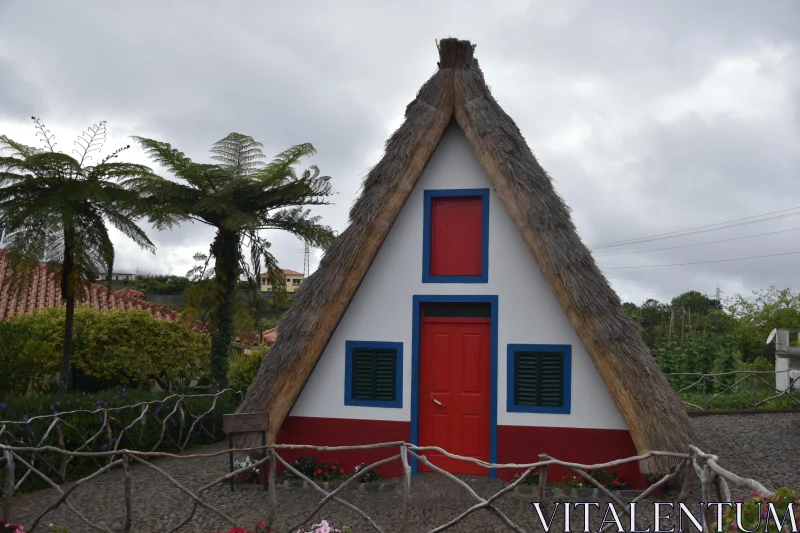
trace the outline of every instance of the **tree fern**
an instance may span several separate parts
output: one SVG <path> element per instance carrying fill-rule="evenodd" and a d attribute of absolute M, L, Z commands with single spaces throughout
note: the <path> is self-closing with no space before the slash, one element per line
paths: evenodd
<path fill-rule="evenodd" d="M 3 229 L 6 252 L 11 268 L 11 275 L 4 279 L 12 292 L 27 290 L 40 262 L 45 262 L 59 284 L 67 310 L 64 347 L 59 385 L 63 393 L 71 384 L 70 362 L 75 301 L 97 277 L 101 268 L 107 270 L 110 283 L 115 255 L 107 227 L 108 222 L 142 247 L 154 252 L 155 246 L 136 223 L 146 208 L 135 191 L 117 182 L 124 180 L 152 179 L 154 175 L 147 166 L 129 163 L 112 162 L 127 146 L 113 152 L 93 165 L 88 164 L 102 148 L 106 138 L 105 121 L 91 126 L 74 142 L 71 155 L 56 151 L 55 135 L 37 118 L 32 117 L 42 148 L 29 147 L 2 135 L 0 142 L 0 225 Z"/>
<path fill-rule="evenodd" d="M 329 176 L 322 176 L 315 165 L 298 174 L 295 167 L 303 158 L 315 153 L 313 146 L 306 143 L 289 148 L 266 165 L 261 143 L 246 135 L 232 133 L 214 144 L 210 151 L 215 164 L 195 163 L 169 144 L 151 139 L 134 137 L 151 158 L 169 170 L 179 182 L 151 176 L 128 180 L 125 185 L 138 192 L 151 207 L 150 221 L 161 229 L 187 221 L 200 222 L 217 229 L 208 255 L 214 259 L 212 295 L 212 371 L 215 382 L 220 385 L 225 384 L 229 352 L 233 333 L 234 298 L 237 284 L 242 277 L 248 280 L 251 296 L 258 306 L 260 276 L 264 269 L 278 299 L 284 297 L 286 289 L 277 261 L 270 251 L 270 244 L 261 234 L 268 230 L 286 231 L 315 246 L 326 247 L 334 239 L 332 229 L 320 223 L 320 217 L 312 216 L 307 206 L 328 204 L 327 198 L 333 194 Z M 196 268 L 191 273 L 198 276 L 207 269 Z M 255 320 L 257 330 L 260 317 L 257 309 Z"/>

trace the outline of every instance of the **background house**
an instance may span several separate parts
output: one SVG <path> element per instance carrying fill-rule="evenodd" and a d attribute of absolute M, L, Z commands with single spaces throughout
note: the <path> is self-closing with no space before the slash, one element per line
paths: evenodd
<path fill-rule="evenodd" d="M 776 329 L 768 340 L 768 344 L 773 339 L 774 334 L 775 344 L 775 353 L 776 389 L 779 391 L 785 391 L 791 387 L 793 390 L 800 390 L 800 331 L 787 329 Z M 793 334 L 795 337 L 795 345 L 793 346 L 790 338 Z"/>
<path fill-rule="evenodd" d="M 295 293 L 297 289 L 303 281 L 304 277 L 302 273 L 286 269 L 282 271 L 286 282 L 286 291 L 291 294 Z M 265 273 L 261 275 L 260 291 L 265 292 L 272 292 L 273 289 L 267 278 L 267 274 Z"/>
<path fill-rule="evenodd" d="M 136 279 L 136 274 L 130 273 L 123 273 L 113 272 L 111 275 L 112 281 L 132 281 Z M 98 281 L 108 281 L 108 272 L 100 272 L 98 276 Z"/>

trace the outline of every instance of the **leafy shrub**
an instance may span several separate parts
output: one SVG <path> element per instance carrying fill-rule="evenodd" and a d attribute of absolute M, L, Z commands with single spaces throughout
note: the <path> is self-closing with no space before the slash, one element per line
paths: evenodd
<path fill-rule="evenodd" d="M 259 474 L 261 469 L 257 466 L 253 466 L 253 467 L 234 477 L 235 482 L 244 483 L 260 483 Z M 242 460 L 234 461 L 234 470 L 238 470 L 253 465 L 256 461 L 249 456 Z"/>
<path fill-rule="evenodd" d="M 381 477 L 374 469 L 369 471 L 364 475 L 358 479 L 359 482 L 364 483 L 376 482 L 381 481 Z M 357 474 L 359 471 L 367 466 L 366 463 L 361 463 L 354 468 L 354 474 Z"/>
<path fill-rule="evenodd" d="M 341 466 L 338 461 L 332 461 L 330 462 L 324 462 L 320 463 L 314 473 L 313 479 L 321 481 L 337 481 L 345 479 L 349 477 Z"/>
<path fill-rule="evenodd" d="M 58 371 L 58 360 L 53 361 L 47 358 L 45 354 L 52 352 L 53 346 L 35 339 L 31 330 L 24 325 L 5 322 L 0 322 L 0 367 L 3 371 L 0 381 L 0 393 L 7 394 L 24 394 L 28 392 L 30 383 L 42 383 L 47 375 Z"/>
<path fill-rule="evenodd" d="M 308 478 L 313 478 L 316 470 L 318 469 L 318 463 L 316 458 L 312 456 L 302 456 L 291 462 L 290 465 Z M 293 472 L 286 470 L 283 475 L 288 479 L 293 479 L 298 477 Z"/>
<path fill-rule="evenodd" d="M 586 472 L 602 485 L 610 490 L 624 490 L 629 488 L 629 484 L 620 477 L 618 473 L 604 470 L 591 470 Z M 575 475 L 569 475 L 562 478 L 560 482 L 548 482 L 547 485 L 553 487 L 586 488 L 594 488 L 593 485 L 583 478 Z M 525 486 L 538 486 L 540 473 L 540 469 L 536 468 L 519 484 Z M 511 483 L 515 482 L 522 476 L 519 472 L 512 477 Z"/>
<path fill-rule="evenodd" d="M 780 533 L 769 510 L 768 504 L 772 503 L 779 520 L 783 519 L 790 504 L 792 504 L 795 524 L 800 523 L 800 494 L 787 487 L 776 487 L 774 498 L 768 498 L 751 491 L 751 498 L 742 504 L 741 525 L 745 531 L 762 531 L 766 533 Z M 723 524 L 722 531 L 729 531 L 738 530 L 737 517 L 737 512 L 735 507 L 727 509 L 723 515 Z M 792 525 L 792 519 L 787 515 L 784 524 Z M 713 524 L 712 532 L 717 530 L 717 524 Z"/>
<path fill-rule="evenodd" d="M 184 322 L 158 319 L 149 312 L 137 310 L 100 311 L 86 306 L 76 307 L 72 367 L 88 376 L 121 384 L 133 382 L 149 386 L 158 378 L 193 378 L 208 372 L 210 347 L 207 335 L 192 329 Z M 27 329 L 40 343 L 34 362 L 30 385 L 40 390 L 41 374 L 51 375 L 59 371 L 66 311 L 62 308 L 50 308 L 17 317 L 12 322 Z"/>
<path fill-rule="evenodd" d="M 538 486 L 540 473 L 540 469 L 536 467 L 519 485 L 526 486 Z M 511 484 L 515 482 L 521 477 L 522 473 L 515 473 L 511 480 Z"/>
<path fill-rule="evenodd" d="M 230 387 L 238 391 L 246 391 L 255 378 L 264 356 L 269 349 L 265 346 L 249 355 L 240 352 L 236 352 L 229 367 L 228 374 L 228 382 Z"/>

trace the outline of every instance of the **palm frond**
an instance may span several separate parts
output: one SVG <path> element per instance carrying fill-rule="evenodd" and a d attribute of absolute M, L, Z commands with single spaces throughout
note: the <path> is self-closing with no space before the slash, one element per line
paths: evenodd
<path fill-rule="evenodd" d="M 86 176 L 88 180 L 102 180 L 106 179 L 117 180 L 128 180 L 136 178 L 146 178 L 156 176 L 152 173 L 152 169 L 144 165 L 131 163 L 123 163 L 103 163 L 99 165 L 85 168 Z"/>
<path fill-rule="evenodd" d="M 24 165 L 20 165 L 20 168 L 24 168 L 31 171 L 37 171 L 42 172 L 55 171 L 68 172 L 79 176 L 82 172 L 82 167 L 76 159 L 69 155 L 58 152 L 51 152 L 43 151 L 31 155 L 25 159 Z"/>
<path fill-rule="evenodd" d="M 141 248 L 149 251 L 155 253 L 156 248 L 153 242 L 148 238 L 146 233 L 129 217 L 111 210 L 105 210 L 103 214 L 115 228 L 132 240 Z"/>
<path fill-rule="evenodd" d="M 90 153 L 100 151 L 106 139 L 106 120 L 88 127 L 74 142 L 80 149 L 72 149 L 80 159 L 79 164 L 82 166 L 87 159 L 91 159 Z"/>
<path fill-rule="evenodd" d="M 315 247 L 326 248 L 335 238 L 333 230 L 328 226 L 318 224 L 322 217 L 317 216 L 311 216 L 310 211 L 299 207 L 279 211 L 271 214 L 269 217 L 262 219 L 262 225 L 259 229 L 278 229 L 290 232 Z"/>
<path fill-rule="evenodd" d="M 254 140 L 252 137 L 233 132 L 224 138 L 216 142 L 210 150 L 213 155 L 212 159 L 220 162 L 222 167 L 234 169 L 236 174 L 241 176 L 250 174 L 266 165 L 261 160 L 265 158 L 262 150 L 263 144 Z"/>
<path fill-rule="evenodd" d="M 193 177 L 192 167 L 196 164 L 182 152 L 173 148 L 170 144 L 142 137 L 134 136 L 132 138 L 139 143 L 149 158 L 162 166 L 166 168 L 176 176 L 196 186 L 192 179 Z"/>
<path fill-rule="evenodd" d="M 311 143 L 304 143 L 292 147 L 277 155 L 275 159 L 258 173 L 259 179 L 267 185 L 272 186 L 277 186 L 290 179 L 297 177 L 293 167 L 298 162 L 304 157 L 315 154 L 317 152 Z"/>
<path fill-rule="evenodd" d="M 17 157 L 23 159 L 25 159 L 33 155 L 42 151 L 42 150 L 19 143 L 11 139 L 5 135 L 0 135 L 0 152 L 7 150 L 12 152 L 12 157 Z"/>

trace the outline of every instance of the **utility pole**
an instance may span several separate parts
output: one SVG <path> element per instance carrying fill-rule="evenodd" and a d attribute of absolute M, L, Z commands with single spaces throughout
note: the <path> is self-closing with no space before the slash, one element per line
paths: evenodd
<path fill-rule="evenodd" d="M 304 279 L 308 278 L 310 274 L 310 245 L 309 241 L 305 241 L 304 256 L 303 275 Z"/>

